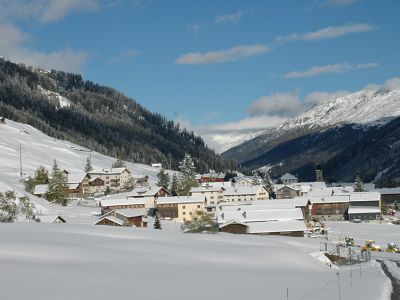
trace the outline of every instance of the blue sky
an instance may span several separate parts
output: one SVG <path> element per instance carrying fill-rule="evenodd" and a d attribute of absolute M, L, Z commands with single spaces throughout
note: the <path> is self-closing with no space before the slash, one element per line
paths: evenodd
<path fill-rule="evenodd" d="M 399 75 L 400 57 L 400 36 L 399 1 L 349 0 L 268 1 L 236 0 L 51 0 L 0 0 L 0 54 L 10 59 L 40 66 L 82 73 L 85 79 L 116 88 L 150 109 L 175 120 L 203 135 L 214 146 L 208 135 L 257 130 L 271 126 L 302 112 L 311 106 L 327 99 L 359 90 L 372 83 L 380 84 Z"/>

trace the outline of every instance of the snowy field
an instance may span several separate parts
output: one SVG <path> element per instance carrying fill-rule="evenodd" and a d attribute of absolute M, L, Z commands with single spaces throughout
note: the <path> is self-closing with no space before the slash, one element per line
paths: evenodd
<path fill-rule="evenodd" d="M 223 234 L 214 235 L 204 234 L 186 234 L 148 229 L 122 228 L 68 224 L 15 223 L 16 224 L 0 224 L 0 290 L 2 299 L 121 299 L 125 298 L 156 299 L 286 299 L 287 287 L 289 291 L 289 299 L 338 299 L 337 269 L 328 267 L 308 254 L 318 249 L 319 241 L 314 239 L 250 236 Z M 341 299 L 386 299 L 389 291 L 388 281 L 376 263 L 363 265 L 362 277 L 354 274 L 350 286 L 349 275 L 350 269 L 340 269 Z"/>

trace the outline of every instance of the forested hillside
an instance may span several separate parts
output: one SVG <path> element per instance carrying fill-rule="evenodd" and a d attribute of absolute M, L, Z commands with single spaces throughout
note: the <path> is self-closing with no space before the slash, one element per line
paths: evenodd
<path fill-rule="evenodd" d="M 129 98 L 112 88 L 99 85 L 82 79 L 81 75 L 55 71 L 49 72 L 30 68 L 0 59 L 0 115 L 12 120 L 32 125 L 50 136 L 70 141 L 109 156 L 118 157 L 129 161 L 148 164 L 156 162 L 161 162 L 168 167 L 171 159 L 171 167 L 176 169 L 179 161 L 183 158 L 185 153 L 191 154 L 194 159 L 198 171 L 207 171 L 211 168 L 222 171 L 225 167 L 225 162 L 212 150 L 207 147 L 201 137 L 196 136 L 193 132 L 189 132 L 157 113 L 152 113 L 134 100 Z"/>

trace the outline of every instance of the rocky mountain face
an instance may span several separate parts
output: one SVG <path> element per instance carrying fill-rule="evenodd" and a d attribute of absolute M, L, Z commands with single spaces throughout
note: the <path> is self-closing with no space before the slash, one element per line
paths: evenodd
<path fill-rule="evenodd" d="M 398 139 L 400 118 L 400 90 L 382 90 L 374 91 L 364 90 L 347 96 L 333 99 L 313 108 L 308 111 L 273 128 L 266 130 L 259 136 L 223 153 L 223 157 L 237 159 L 245 168 L 254 169 L 265 166 L 271 168 L 272 174 L 277 176 L 286 172 L 291 172 L 299 175 L 302 180 L 314 180 L 314 169 L 317 164 L 322 165 L 325 175 L 332 181 L 353 181 L 356 175 L 360 174 L 365 181 L 390 182 L 399 180 L 400 160 Z"/>
<path fill-rule="evenodd" d="M 211 166 L 217 170 L 224 170 L 225 162 L 212 150 L 207 147 L 202 139 L 159 114 L 150 112 L 136 101 L 125 96 L 114 89 L 83 80 L 80 75 L 56 71 L 46 71 L 15 64 L 0 58 L 0 116 L 35 127 L 50 136 L 69 141 L 106 155 L 134 162 L 147 164 L 159 162 L 166 166 L 176 169 L 180 160 L 188 153 L 193 157 L 198 171 L 208 171 Z"/>

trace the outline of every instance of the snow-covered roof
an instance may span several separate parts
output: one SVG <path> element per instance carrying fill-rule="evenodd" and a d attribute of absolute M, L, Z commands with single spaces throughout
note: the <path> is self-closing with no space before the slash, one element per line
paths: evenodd
<path fill-rule="evenodd" d="M 191 203 L 204 203 L 205 199 L 204 196 L 199 195 L 197 196 L 182 196 L 160 197 L 156 199 L 156 204 L 172 204 Z"/>
<path fill-rule="evenodd" d="M 349 195 L 352 191 L 353 190 L 352 188 L 350 189 L 342 187 L 328 187 L 330 188 L 325 188 L 313 189 L 308 192 L 307 195 L 311 197 L 327 197 L 335 195 L 338 196 L 345 195 Z"/>
<path fill-rule="evenodd" d="M 338 196 L 329 196 L 321 197 L 315 196 L 311 197 L 307 197 L 311 203 L 311 204 L 324 203 L 348 203 L 350 200 L 350 196 L 348 195 L 340 195 Z"/>
<path fill-rule="evenodd" d="M 230 220 L 232 221 L 229 221 L 225 223 L 219 225 L 219 228 L 222 228 L 232 224 L 239 224 L 247 227 L 249 225 L 247 224 L 246 223 L 234 220 Z"/>
<path fill-rule="evenodd" d="M 289 173 L 287 173 L 283 175 L 279 178 L 283 181 L 284 180 L 295 180 L 299 179 L 295 176 Z"/>
<path fill-rule="evenodd" d="M 107 216 L 106 216 L 102 218 L 94 224 L 97 225 L 102 221 L 106 219 L 112 222 L 121 226 L 124 224 L 124 221 L 121 220 L 115 217 L 109 215 Z"/>
<path fill-rule="evenodd" d="M 117 206 L 128 205 L 145 205 L 146 203 L 146 199 L 144 198 L 129 198 L 127 199 L 101 199 L 100 201 L 100 205 L 103 207 Z"/>
<path fill-rule="evenodd" d="M 142 187 L 134 189 L 129 193 L 127 195 L 128 198 L 147 197 L 154 197 L 159 191 L 163 189 L 163 187 L 153 186 L 150 186 L 146 187 Z"/>
<path fill-rule="evenodd" d="M 53 223 L 58 219 L 63 223 L 67 222 L 65 220 L 65 219 L 58 215 L 39 215 L 41 216 L 37 216 L 40 220 L 41 223 Z"/>
<path fill-rule="evenodd" d="M 81 173 L 68 173 L 67 176 L 67 182 L 70 183 L 78 183 L 78 184 L 82 182 L 83 180 L 87 175 L 87 173 L 79 172 Z"/>
<path fill-rule="evenodd" d="M 230 196 L 249 195 L 256 195 L 263 187 L 260 185 L 253 185 L 253 186 L 233 187 L 227 187 L 224 193 L 224 196 Z"/>
<path fill-rule="evenodd" d="M 208 186 L 203 186 L 195 187 L 191 188 L 190 192 L 192 193 L 207 192 L 219 192 L 222 188 L 226 188 L 216 185 L 210 185 Z"/>
<path fill-rule="evenodd" d="M 349 207 L 348 212 L 350 214 L 355 214 L 372 213 L 380 213 L 381 211 L 379 207 Z"/>
<path fill-rule="evenodd" d="M 230 187 L 232 186 L 232 182 L 228 181 L 224 181 L 226 182 L 210 182 L 202 183 L 202 185 L 200 186 L 206 187 L 208 185 L 209 187 L 218 188 L 223 188 Z"/>
<path fill-rule="evenodd" d="M 79 187 L 79 183 L 67 183 L 69 190 L 71 190 L 78 189 Z"/>
<path fill-rule="evenodd" d="M 143 207 L 143 209 L 137 208 L 138 209 L 131 208 L 128 208 L 124 209 L 119 209 L 115 210 L 115 213 L 122 215 L 128 218 L 140 216 L 146 216 L 146 211 Z"/>
<path fill-rule="evenodd" d="M 276 220 L 302 220 L 303 216 L 302 212 L 300 208 L 292 208 L 288 209 L 274 209 L 256 210 L 234 211 L 225 211 L 217 213 L 217 220 L 219 224 L 224 223 L 227 221 L 234 220 L 245 222 L 269 221 Z"/>
<path fill-rule="evenodd" d="M 48 192 L 49 187 L 48 184 L 40 184 L 35 186 L 33 194 L 36 195 L 42 195 Z"/>
<path fill-rule="evenodd" d="M 224 212 L 231 211 L 242 211 L 257 210 L 278 209 L 282 209 L 295 208 L 294 205 L 286 203 L 277 203 L 280 201 L 270 201 L 268 200 L 263 202 L 268 202 L 268 204 L 264 204 L 264 205 L 261 204 L 255 205 L 250 202 L 247 204 L 242 204 L 244 203 L 237 204 L 237 202 L 230 202 L 236 204 L 230 206 L 228 202 L 227 205 L 220 203 L 218 206 L 218 211 Z"/>
<path fill-rule="evenodd" d="M 350 202 L 355 201 L 380 201 L 380 193 L 378 192 L 356 192 L 350 194 Z"/>
<path fill-rule="evenodd" d="M 253 201 L 253 204 L 258 205 L 264 205 L 266 200 L 267 202 L 269 205 L 270 203 L 283 204 L 287 204 L 292 205 L 295 207 L 305 207 L 309 201 L 307 197 L 296 197 L 292 199 L 279 199 L 263 200 L 259 200 Z"/>
<path fill-rule="evenodd" d="M 381 194 L 385 195 L 396 194 L 400 194 L 400 188 L 385 188 L 381 189 L 376 189 L 370 192 L 379 192 Z"/>
<path fill-rule="evenodd" d="M 247 231 L 249 233 L 254 233 L 252 234 L 261 233 L 265 233 L 284 232 L 299 231 L 303 231 L 307 230 L 305 223 L 303 220 L 279 220 L 277 221 L 259 222 L 255 222 L 247 223 L 248 226 Z"/>
<path fill-rule="evenodd" d="M 125 170 L 130 173 L 132 173 L 126 168 L 112 168 L 110 169 L 98 169 L 90 171 L 89 174 L 100 175 L 109 175 L 113 174 L 114 175 L 123 173 Z"/>

